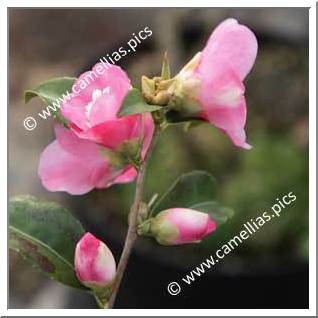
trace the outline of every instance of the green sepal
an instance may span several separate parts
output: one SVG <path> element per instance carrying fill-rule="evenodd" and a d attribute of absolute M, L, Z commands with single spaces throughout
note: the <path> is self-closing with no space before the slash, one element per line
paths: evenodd
<path fill-rule="evenodd" d="M 118 113 L 118 117 L 122 117 L 130 115 L 140 114 L 142 113 L 153 112 L 161 109 L 163 107 L 156 105 L 151 105 L 146 102 L 143 97 L 141 93 L 138 89 L 134 88 L 132 88 L 128 93 L 125 98 Z"/>
<path fill-rule="evenodd" d="M 169 80 L 171 76 L 170 67 L 170 65 L 167 52 L 165 52 L 162 65 L 161 78 L 163 80 Z"/>

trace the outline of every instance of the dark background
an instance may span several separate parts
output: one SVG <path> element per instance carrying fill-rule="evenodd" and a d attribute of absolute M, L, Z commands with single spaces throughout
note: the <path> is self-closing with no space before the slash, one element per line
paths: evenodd
<path fill-rule="evenodd" d="M 235 209 L 235 216 L 201 244 L 181 247 L 163 247 L 148 239 L 140 239 L 132 256 L 117 299 L 116 308 L 308 308 L 308 9 L 297 8 L 235 9 L 212 8 L 192 9 L 173 9 L 9 9 L 9 49 L 10 95 L 9 124 L 9 195 L 29 193 L 41 198 L 63 203 L 78 217 L 88 230 L 104 240 L 113 252 L 118 263 L 127 226 L 126 220 L 132 198 L 134 185 L 115 186 L 106 190 L 96 190 L 84 196 L 71 196 L 65 193 L 50 193 L 43 188 L 37 175 L 37 168 L 39 157 L 45 146 L 53 140 L 53 120 L 39 121 L 36 129 L 30 132 L 23 129 L 22 120 L 29 115 L 34 116 L 44 107 L 39 100 L 23 106 L 22 99 L 23 91 L 47 79 L 58 76 L 76 76 L 96 63 L 101 56 L 111 53 L 127 43 L 134 33 L 148 26 L 153 32 L 152 36 L 140 44 L 135 52 L 121 59 L 118 64 L 124 68 L 135 85 L 139 85 L 141 75 L 159 75 L 163 51 L 168 50 L 174 75 L 197 51 L 202 49 L 211 31 L 224 19 L 234 17 L 254 31 L 259 41 L 259 53 L 254 67 L 246 82 L 246 94 L 248 109 L 247 129 L 248 141 L 255 147 L 250 152 L 235 148 L 227 137 L 206 123 L 184 134 L 181 125 L 168 129 L 162 137 L 149 166 L 146 183 L 146 198 L 154 192 L 162 192 L 179 174 L 196 169 L 206 170 L 215 175 L 219 182 L 218 201 Z M 10 308 L 96 308 L 93 298 L 85 293 L 62 286 L 42 276 L 15 254 L 10 252 Z M 245 222 L 260 215 L 280 198 L 291 190 L 297 195 L 297 200 L 280 217 L 267 224 L 220 263 L 188 287 L 184 287 L 180 296 L 170 296 L 165 287 L 172 281 L 177 281 L 240 231 Z"/>

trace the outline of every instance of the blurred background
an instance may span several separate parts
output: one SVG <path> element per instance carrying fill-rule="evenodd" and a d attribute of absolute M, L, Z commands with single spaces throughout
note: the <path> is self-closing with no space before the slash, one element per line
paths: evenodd
<path fill-rule="evenodd" d="M 41 152 L 54 139 L 52 119 L 38 121 L 38 128 L 28 132 L 22 125 L 24 117 L 35 116 L 44 106 L 38 99 L 27 105 L 22 104 L 23 91 L 51 78 L 59 76 L 76 76 L 92 67 L 101 57 L 111 53 L 127 43 L 134 33 L 148 26 L 154 34 L 138 45 L 136 52 L 123 57 L 118 64 L 126 70 L 134 84 L 138 87 L 141 75 L 159 76 L 163 51 L 168 50 L 174 74 L 198 51 L 202 49 L 212 30 L 224 19 L 232 17 L 251 28 L 256 33 L 259 43 L 259 51 L 255 66 L 246 81 L 246 94 L 248 109 L 247 130 L 248 140 L 254 147 L 250 152 L 235 148 L 228 138 L 206 123 L 194 128 L 185 134 L 180 126 L 171 127 L 163 135 L 150 162 L 146 183 L 146 199 L 154 192 L 162 193 L 180 174 L 196 169 L 207 170 L 219 180 L 218 200 L 224 205 L 232 207 L 236 215 L 201 244 L 181 247 L 163 247 L 148 239 L 139 239 L 130 261 L 117 299 L 116 308 L 308 308 L 308 26 L 308 8 L 270 8 L 254 9 L 226 8 L 130 9 L 9 9 L 9 65 L 10 97 L 9 120 L 9 196 L 28 193 L 43 199 L 61 202 L 74 213 L 88 230 L 104 240 L 119 260 L 127 225 L 127 217 L 134 190 L 134 184 L 115 186 L 106 190 L 95 190 L 84 196 L 71 196 L 65 193 L 50 193 L 43 188 L 37 175 L 37 166 Z M 65 287 L 44 277 L 14 253 L 10 251 L 9 308 L 96 308 L 93 298 L 85 293 Z M 166 285 L 182 277 L 240 231 L 244 223 L 268 210 L 275 201 L 292 190 L 298 199 L 276 219 L 265 226 L 216 266 L 177 296 L 168 295 Z"/>

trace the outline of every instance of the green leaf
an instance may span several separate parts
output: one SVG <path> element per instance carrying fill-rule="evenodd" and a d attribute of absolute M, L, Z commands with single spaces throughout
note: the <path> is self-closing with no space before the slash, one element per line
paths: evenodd
<path fill-rule="evenodd" d="M 156 203 L 151 210 L 152 211 L 157 213 L 166 209 L 175 207 L 180 208 L 188 208 L 196 204 L 212 200 L 215 196 L 217 188 L 217 184 L 215 178 L 210 174 L 206 172 L 202 171 L 192 171 L 192 172 L 184 174 L 176 180 L 166 192 L 161 197 Z"/>
<path fill-rule="evenodd" d="M 190 207 L 192 209 L 207 213 L 208 213 L 215 222 L 219 225 L 223 224 L 229 220 L 234 214 L 234 211 L 230 208 L 221 206 L 218 202 L 214 201 L 206 201 L 208 202 L 204 202 L 196 204 Z"/>
<path fill-rule="evenodd" d="M 40 201 L 34 197 L 27 195 L 20 195 L 12 198 L 9 203 L 9 231 L 10 235 L 9 242 L 9 247 L 31 263 L 35 267 L 59 282 L 72 287 L 86 289 L 78 280 L 76 276 L 73 264 L 74 254 L 76 244 L 85 232 L 82 226 L 67 210 L 56 203 Z"/>
<path fill-rule="evenodd" d="M 29 90 L 26 90 L 24 96 L 25 103 L 27 103 L 34 97 L 39 97 L 49 104 L 52 103 L 68 91 L 71 91 L 76 78 L 68 77 L 60 77 L 58 78 L 54 78 L 46 81 L 34 88 Z"/>
<path fill-rule="evenodd" d="M 72 87 L 76 79 L 71 77 L 60 77 L 58 78 L 54 78 L 46 81 L 34 88 L 29 90 L 26 90 L 24 94 L 24 100 L 27 104 L 32 98 L 37 97 L 41 98 L 45 104 L 50 106 L 49 110 L 54 117 L 64 125 L 67 125 L 67 120 L 61 115 L 59 106 L 61 105 L 63 97 L 66 99 L 71 97 Z M 66 93 L 69 92 L 69 95 Z"/>
<path fill-rule="evenodd" d="M 142 96 L 140 91 L 136 88 L 132 88 L 128 93 L 125 98 L 118 113 L 119 118 L 120 117 L 136 114 L 148 112 L 153 112 L 162 109 L 162 107 L 157 105 L 151 105 L 146 103 Z"/>

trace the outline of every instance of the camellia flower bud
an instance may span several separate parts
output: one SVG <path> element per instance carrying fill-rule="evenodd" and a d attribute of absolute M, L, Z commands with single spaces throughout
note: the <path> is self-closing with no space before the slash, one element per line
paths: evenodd
<path fill-rule="evenodd" d="M 138 228 L 138 233 L 141 234 L 152 236 L 162 245 L 179 245 L 189 243 L 195 243 L 199 242 L 206 236 L 215 230 L 217 226 L 216 222 L 211 219 L 209 215 L 192 209 L 182 208 L 172 208 L 161 212 L 153 218 L 147 221 Z"/>
<path fill-rule="evenodd" d="M 113 256 L 110 250 L 105 244 L 90 233 L 86 233 L 77 244 L 75 252 L 75 257 L 74 261 L 75 265 L 75 269 L 78 279 L 86 286 L 92 289 L 104 288 L 111 285 L 116 273 L 116 264 Z"/>

